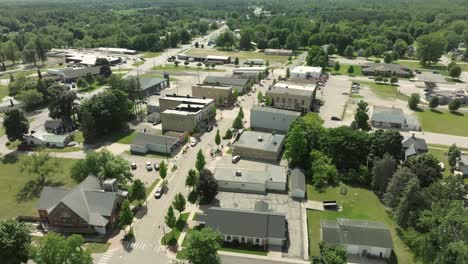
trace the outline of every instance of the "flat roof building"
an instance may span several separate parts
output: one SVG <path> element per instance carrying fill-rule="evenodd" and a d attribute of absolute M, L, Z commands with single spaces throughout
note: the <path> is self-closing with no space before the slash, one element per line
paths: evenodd
<path fill-rule="evenodd" d="M 214 100 L 216 105 L 222 106 L 231 105 L 234 103 L 233 88 L 232 86 L 222 85 L 214 85 L 198 84 L 193 86 L 192 87 L 192 95 L 196 97 L 206 98 L 210 98 Z"/>
<path fill-rule="evenodd" d="M 266 92 L 266 96 L 270 97 L 272 107 L 291 110 L 295 111 L 299 111 L 305 113 L 309 112 L 313 110 L 313 106 L 316 94 L 316 85 L 298 83 L 292 82 L 281 81 L 276 83 Z"/>
<path fill-rule="evenodd" d="M 182 133 L 177 137 L 170 136 L 164 135 L 159 135 L 143 133 L 138 133 L 130 145 L 131 152 L 146 154 L 150 152 L 153 153 L 159 153 L 168 154 L 172 155 L 183 142 L 184 142 L 186 134 Z"/>
<path fill-rule="evenodd" d="M 237 90 L 238 94 L 242 94 L 246 91 L 249 84 L 249 79 L 247 78 L 242 78 L 223 76 L 207 76 L 203 82 L 204 84 L 215 85 L 221 85 L 232 86 L 233 90 Z"/>
<path fill-rule="evenodd" d="M 264 52 L 264 54 L 269 55 L 275 55 L 286 56 L 290 56 L 294 55 L 293 50 L 281 49 L 265 49 Z"/>
<path fill-rule="evenodd" d="M 304 173 L 299 169 L 297 168 L 293 168 L 295 169 L 291 170 L 290 177 L 290 195 L 294 198 L 300 199 L 304 199 L 306 194 L 306 182 Z"/>
<path fill-rule="evenodd" d="M 110 53 L 121 54 L 133 55 L 137 54 L 137 52 L 136 50 L 132 50 L 123 48 L 115 48 L 103 47 L 99 47 L 98 49 L 97 47 L 97 51 Z"/>
<path fill-rule="evenodd" d="M 67 83 L 75 81 L 80 78 L 84 78 L 88 73 L 94 76 L 99 75 L 100 73 L 100 66 L 92 66 L 90 67 L 73 68 L 71 67 L 56 69 L 48 69 L 47 72 L 48 75 L 51 75 L 56 77 L 62 81 Z"/>
<path fill-rule="evenodd" d="M 199 62 L 203 62 L 219 64 L 230 64 L 232 59 L 228 56 L 208 55 L 194 55 L 182 53 L 183 54 L 177 54 L 177 59 L 186 61 L 184 60 Z"/>
<path fill-rule="evenodd" d="M 250 125 L 252 129 L 256 131 L 275 132 L 285 134 L 288 132 L 290 124 L 302 114 L 300 112 L 263 106 L 256 105 L 251 108 L 250 115 Z"/>
<path fill-rule="evenodd" d="M 399 64 L 387 63 L 367 63 L 369 64 L 362 65 L 362 72 L 364 75 L 381 76 L 389 77 L 393 76 L 402 77 L 409 77 L 410 75 L 411 70 L 407 67 Z"/>
<path fill-rule="evenodd" d="M 322 73 L 322 67 L 299 66 L 298 66 L 291 70 L 291 78 L 294 79 L 319 79 Z"/>
<path fill-rule="evenodd" d="M 276 161 L 280 160 L 282 152 L 284 145 L 285 135 L 278 134 L 274 133 L 268 133 L 253 131 L 244 131 L 240 137 L 238 141 L 233 144 L 233 155 L 238 155 L 244 158 L 248 158 L 256 160 Z"/>

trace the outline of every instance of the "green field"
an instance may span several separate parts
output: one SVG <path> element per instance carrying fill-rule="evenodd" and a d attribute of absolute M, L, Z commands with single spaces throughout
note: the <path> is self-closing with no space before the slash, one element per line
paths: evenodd
<path fill-rule="evenodd" d="M 406 101 L 408 100 L 408 96 L 398 92 L 398 86 L 396 86 L 388 84 L 380 84 L 372 82 L 370 82 L 360 81 L 361 85 L 365 85 L 369 87 L 373 93 L 377 95 L 379 97 L 385 99 L 397 99 L 401 100 Z"/>
<path fill-rule="evenodd" d="M 429 153 L 430 153 L 437 157 L 437 158 L 440 162 L 444 163 L 445 169 L 443 172 L 444 177 L 450 176 L 452 175 L 450 171 L 450 166 L 448 162 L 448 158 L 447 153 L 448 155 L 448 150 L 449 146 L 445 146 L 446 149 L 444 150 L 437 147 L 438 148 L 434 148 L 430 146 L 429 147 Z"/>
<path fill-rule="evenodd" d="M 398 259 L 398 263 L 405 264 L 414 263 L 413 258 L 413 254 L 400 238 L 397 234 L 397 226 L 391 218 L 378 198 L 373 192 L 366 189 L 353 187 L 343 184 L 337 187 L 332 187 L 325 190 L 325 192 L 318 192 L 312 185 L 308 184 L 307 189 L 308 199 L 317 201 L 330 200 L 336 200 L 343 209 L 341 212 L 335 211 L 321 211 L 307 210 L 307 217 L 309 233 L 310 253 L 311 256 L 317 256 L 319 253 L 318 245 L 320 237 L 320 220 L 334 220 L 337 218 L 346 218 L 364 220 L 378 221 L 384 223 L 389 226 L 391 231 L 394 245 L 394 250 Z M 347 188 L 347 195 L 340 194 L 341 187 Z"/>
<path fill-rule="evenodd" d="M 85 243 L 84 248 L 90 252 L 92 254 L 94 254 L 105 253 L 108 249 L 110 245 L 110 243 Z"/>
<path fill-rule="evenodd" d="M 362 76 L 362 67 L 358 65 L 352 65 L 354 69 L 354 73 L 352 74 L 351 74 L 347 72 L 350 65 L 348 64 L 341 64 L 340 67 L 341 68 L 337 71 L 335 71 L 333 67 L 327 67 L 326 70 L 328 72 L 331 74 L 344 75 Z"/>
<path fill-rule="evenodd" d="M 156 57 L 162 54 L 161 52 L 143 52 L 143 56 L 141 57 L 146 58 L 151 58 Z"/>
<path fill-rule="evenodd" d="M 0 99 L 1 99 L 8 95 L 9 91 L 7 86 L 1 85 L 0 86 Z"/>
<path fill-rule="evenodd" d="M 418 117 L 423 131 L 430 132 L 462 136 L 468 136 L 468 115 L 464 113 L 460 112 L 451 113 L 446 110 L 438 110 L 432 111 L 428 110 L 424 110 L 416 113 Z"/>
<path fill-rule="evenodd" d="M 184 63 L 180 63 L 177 67 L 173 64 L 168 64 L 161 66 L 156 66 L 152 68 L 152 70 L 157 71 L 177 72 L 196 71 L 215 72 L 225 72 L 225 70 L 223 69 L 217 69 L 216 66 L 213 70 L 211 67 L 207 68 L 204 66 L 198 67 L 190 66 L 186 66 L 182 64 Z"/>
<path fill-rule="evenodd" d="M 141 76 L 144 77 L 160 78 L 163 79 L 164 77 L 164 76 L 160 74 L 150 73 L 146 73 L 141 75 Z M 177 81 L 177 78 L 170 76 L 169 79 L 171 81 Z"/>
<path fill-rule="evenodd" d="M 271 62 L 275 61 L 280 62 L 285 62 L 288 60 L 288 56 L 266 55 L 262 52 L 250 51 L 233 51 L 209 49 L 191 49 L 185 52 L 185 53 L 189 55 L 203 55 L 226 56 L 230 56 L 233 61 L 236 57 L 239 58 L 239 64 L 243 64 L 245 59 L 262 59 L 265 61 L 269 60 Z"/>
<path fill-rule="evenodd" d="M 30 180 L 35 179 L 36 176 L 31 176 L 22 174 L 19 169 L 19 159 L 15 156 L 9 155 L 1 158 L 0 163 L 0 197 L 2 201 L 0 204 L 0 219 L 7 218 L 12 218 L 19 215 L 32 216 L 37 216 L 37 198 L 24 202 L 18 202 L 15 197 L 18 193 Z M 56 182 L 62 182 L 64 187 L 71 187 L 76 184 L 70 177 L 70 170 L 76 160 L 71 159 L 59 159 L 60 170 L 52 179 Z"/>
<path fill-rule="evenodd" d="M 395 63 L 406 66 L 407 67 L 414 71 L 414 70 L 418 69 L 425 70 L 439 71 L 442 75 L 448 75 L 447 68 L 445 65 L 439 63 L 432 65 L 427 65 L 423 67 L 419 62 L 419 61 L 399 60 L 397 61 L 395 61 Z"/>
<path fill-rule="evenodd" d="M 161 244 L 166 245 L 175 245 L 180 235 L 180 234 L 185 226 L 190 213 L 186 212 L 188 213 L 182 213 L 179 217 L 176 224 L 176 227 L 169 232 L 164 236 L 161 239 Z M 178 213 L 176 210 L 175 212 L 176 216 Z"/>

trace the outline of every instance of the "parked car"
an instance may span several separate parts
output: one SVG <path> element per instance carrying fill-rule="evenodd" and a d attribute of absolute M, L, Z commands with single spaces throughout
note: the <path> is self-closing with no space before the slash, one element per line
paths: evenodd
<path fill-rule="evenodd" d="M 198 141 L 196 138 L 190 138 L 190 145 L 191 147 L 195 147 L 197 145 Z"/>
<path fill-rule="evenodd" d="M 342 95 L 349 95 L 349 93 L 347 92 L 343 92 Z"/>
<path fill-rule="evenodd" d="M 333 116 L 332 115 L 331 120 L 336 121 L 341 121 L 341 119 L 335 116 Z"/>
<path fill-rule="evenodd" d="M 151 163 L 152 162 L 148 161 L 145 163 L 147 171 L 152 171 L 153 168 Z"/>
<path fill-rule="evenodd" d="M 155 198 L 157 199 L 161 198 L 161 197 L 163 193 L 163 189 L 162 187 L 158 187 L 156 190 L 155 194 Z"/>
<path fill-rule="evenodd" d="M 131 169 L 133 170 L 137 169 L 137 166 L 135 162 L 132 162 L 131 165 Z"/>
<path fill-rule="evenodd" d="M 236 155 L 237 156 L 233 156 L 232 159 L 232 163 L 236 163 L 242 158 L 240 156 Z"/>
<path fill-rule="evenodd" d="M 208 132 L 211 132 L 213 130 L 213 126 L 211 124 L 207 129 Z"/>
<path fill-rule="evenodd" d="M 157 172 L 159 170 L 160 166 L 158 163 L 154 163 L 154 168 Z"/>

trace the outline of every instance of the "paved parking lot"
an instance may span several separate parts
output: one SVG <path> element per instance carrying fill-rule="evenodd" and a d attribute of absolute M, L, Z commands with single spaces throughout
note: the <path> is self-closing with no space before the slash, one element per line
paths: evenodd
<path fill-rule="evenodd" d="M 334 127 L 342 124 L 340 122 L 332 121 L 331 119 L 332 115 L 341 119 L 348 99 L 350 95 L 343 95 L 344 92 L 349 93 L 351 87 L 351 83 L 350 81 L 338 76 L 330 76 L 330 78 L 327 82 L 324 87 L 317 91 L 317 98 L 321 99 L 324 102 L 319 111 L 320 115 L 324 121 L 324 127 Z"/>
<path fill-rule="evenodd" d="M 254 210 L 255 204 L 260 201 L 264 201 L 268 203 L 270 212 L 285 213 L 288 224 L 289 240 L 289 246 L 286 253 L 282 253 L 286 256 L 293 258 L 303 258 L 303 241 L 301 219 L 301 212 L 300 203 L 291 199 L 288 195 L 270 193 L 265 195 L 238 193 L 224 192 L 219 192 L 216 198 L 219 202 L 221 207 L 228 208 L 233 208 L 249 210 Z"/>

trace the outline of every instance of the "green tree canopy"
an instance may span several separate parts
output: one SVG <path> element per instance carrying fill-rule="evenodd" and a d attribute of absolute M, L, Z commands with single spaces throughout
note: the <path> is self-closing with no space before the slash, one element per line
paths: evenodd
<path fill-rule="evenodd" d="M 187 245 L 186 249 L 187 259 L 193 264 L 217 264 L 221 263 L 220 259 L 218 255 L 218 251 L 221 246 L 221 236 L 218 232 L 213 230 L 209 228 L 204 228 L 200 231 L 196 230 L 190 234 L 187 239 Z"/>
<path fill-rule="evenodd" d="M 90 252 L 83 249 L 84 238 L 79 235 L 72 235 L 66 238 L 62 235 L 51 232 L 42 238 L 38 243 L 38 245 L 32 248 L 31 258 L 35 263 L 40 264 L 70 263 L 77 264 L 92 264 L 93 262 Z"/>
<path fill-rule="evenodd" d="M 26 263 L 28 260 L 28 248 L 31 242 L 30 230 L 26 226 L 24 223 L 20 223 L 15 220 L 11 219 L 0 220 L 0 258 L 2 261 L 2 263 L 9 264 Z"/>
<path fill-rule="evenodd" d="M 7 136 L 9 141 L 21 140 L 22 142 L 24 139 L 24 134 L 28 133 L 29 129 L 29 123 L 22 110 L 18 108 L 14 107 L 6 111 L 3 121 L 3 126 L 5 129 L 5 133 Z"/>
<path fill-rule="evenodd" d="M 321 47 L 317 46 L 312 46 L 309 50 L 308 55 L 307 53 L 306 61 L 307 65 L 312 66 L 327 67 L 329 59 L 327 54 Z"/>

